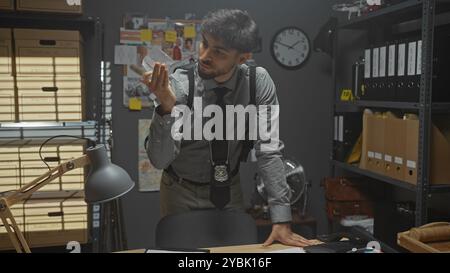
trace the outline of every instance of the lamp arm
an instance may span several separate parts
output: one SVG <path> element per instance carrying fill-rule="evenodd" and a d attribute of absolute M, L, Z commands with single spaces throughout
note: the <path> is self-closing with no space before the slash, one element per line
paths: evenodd
<path fill-rule="evenodd" d="M 52 181 L 56 178 L 60 177 L 70 170 L 81 168 L 91 163 L 87 155 L 85 155 L 61 164 L 35 179 L 29 183 L 23 186 L 12 194 L 8 196 L 0 198 L 0 217 L 15 248 L 17 252 L 21 253 L 24 252 L 31 253 L 30 249 L 11 212 L 10 207 L 30 197 L 32 194 Z"/>
<path fill-rule="evenodd" d="M 52 169 L 35 179 L 29 183 L 23 186 L 12 194 L 6 197 L 9 207 L 28 198 L 35 192 L 41 188 L 48 184 L 53 180 L 62 176 L 67 172 L 75 169 L 84 167 L 90 163 L 88 156 L 85 155 L 78 158 L 62 163 L 56 167 Z"/>

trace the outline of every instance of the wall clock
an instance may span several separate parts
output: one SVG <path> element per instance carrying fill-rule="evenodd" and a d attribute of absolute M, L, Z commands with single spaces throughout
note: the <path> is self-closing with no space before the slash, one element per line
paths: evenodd
<path fill-rule="evenodd" d="M 308 37 L 306 33 L 299 28 L 295 27 L 287 27 L 278 31 L 275 35 L 272 40 L 271 48 L 271 52 L 273 57 L 278 64 L 287 69 L 298 69 L 304 65 L 308 59 L 310 54 L 310 42 Z"/>

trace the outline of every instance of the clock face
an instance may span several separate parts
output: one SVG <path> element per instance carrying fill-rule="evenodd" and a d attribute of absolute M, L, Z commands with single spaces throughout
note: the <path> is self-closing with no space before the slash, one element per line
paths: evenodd
<path fill-rule="evenodd" d="M 297 69 L 301 67 L 307 60 L 310 54 L 310 44 L 309 39 L 305 33 L 301 29 L 294 27 L 288 27 L 279 31 L 273 38 L 271 51 L 273 56 L 277 63 L 286 68 L 291 69 Z"/>

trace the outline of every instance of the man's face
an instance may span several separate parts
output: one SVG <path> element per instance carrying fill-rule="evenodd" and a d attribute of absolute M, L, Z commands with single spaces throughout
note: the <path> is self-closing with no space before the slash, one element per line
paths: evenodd
<path fill-rule="evenodd" d="M 234 49 L 227 48 L 223 45 L 222 41 L 211 36 L 207 34 L 202 34 L 202 41 L 199 50 L 199 62 L 198 71 L 201 78 L 206 79 L 212 79 L 226 74 L 233 70 L 236 65 L 242 63 L 243 59 L 243 55 Z"/>

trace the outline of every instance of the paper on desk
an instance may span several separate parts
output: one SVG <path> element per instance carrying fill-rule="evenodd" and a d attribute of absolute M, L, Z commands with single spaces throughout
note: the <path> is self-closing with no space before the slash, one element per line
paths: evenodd
<path fill-rule="evenodd" d="M 265 253 L 306 253 L 303 248 L 297 247 L 293 247 L 291 248 L 290 248 L 279 250 L 271 251 Z"/>
<path fill-rule="evenodd" d="M 187 251 L 179 250 L 171 250 L 153 249 L 148 249 L 144 252 L 147 253 L 205 253 L 205 251 L 185 250 Z"/>

